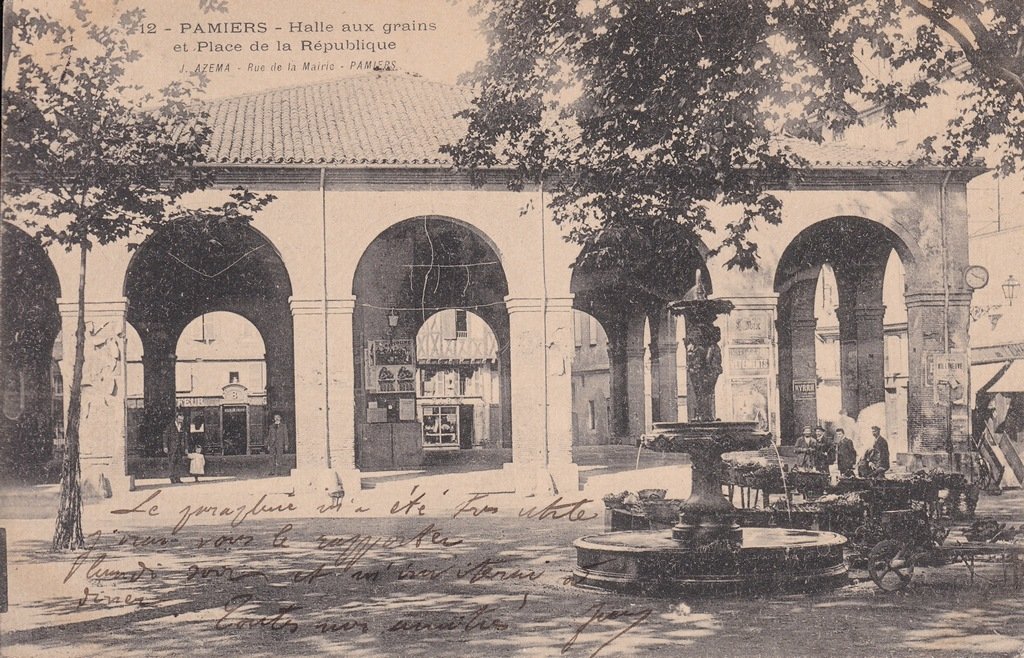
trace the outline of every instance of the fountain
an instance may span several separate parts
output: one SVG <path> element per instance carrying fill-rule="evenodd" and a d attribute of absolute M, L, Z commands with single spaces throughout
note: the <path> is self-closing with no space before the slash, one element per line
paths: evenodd
<path fill-rule="evenodd" d="M 844 537 L 835 533 L 776 528 L 741 528 L 736 521 L 736 510 L 721 492 L 722 453 L 760 448 L 771 444 L 770 434 L 758 430 L 754 422 L 724 422 L 716 419 L 714 388 L 721 371 L 720 330 L 714 325 L 715 318 L 734 309 L 731 301 L 707 298 L 698 270 L 696 284 L 685 299 L 671 304 L 672 313 L 685 316 L 689 422 L 655 423 L 652 434 L 643 437 L 643 446 L 656 451 L 681 452 L 691 456 L 691 494 L 679 507 L 679 522 L 669 531 L 641 531 L 613 532 L 580 538 L 574 543 L 578 555 L 573 577 L 577 585 L 612 590 L 670 594 L 699 591 L 812 588 L 834 587 L 846 583 L 847 571 L 843 558 Z"/>

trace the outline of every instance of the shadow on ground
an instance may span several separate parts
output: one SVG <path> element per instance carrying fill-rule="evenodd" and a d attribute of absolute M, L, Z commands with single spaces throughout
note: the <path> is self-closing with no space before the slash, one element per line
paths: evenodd
<path fill-rule="evenodd" d="M 158 528 L 110 528 L 90 539 L 91 551 L 55 557 L 41 538 L 17 540 L 11 551 L 12 609 L 4 618 L 3 655 L 240 655 L 449 656 L 453 655 L 600 656 L 652 655 L 791 656 L 818 655 L 909 656 L 1016 655 L 1024 645 L 1024 595 L 999 579 L 995 565 L 981 565 L 982 577 L 970 586 L 965 568 L 953 566 L 924 570 L 903 594 L 882 594 L 868 581 L 825 594 L 724 598 L 648 599 L 595 592 L 572 586 L 567 579 L 575 557 L 571 539 L 600 530 L 599 522 L 525 521 L 513 518 L 443 519 L 414 518 L 386 519 L 323 518 L 196 526 L 187 526 L 176 534 Z"/>

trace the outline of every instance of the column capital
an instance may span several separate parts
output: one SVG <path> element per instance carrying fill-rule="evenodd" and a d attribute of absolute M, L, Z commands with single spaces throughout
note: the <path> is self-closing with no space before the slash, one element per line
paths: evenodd
<path fill-rule="evenodd" d="M 126 297 L 115 300 L 91 301 L 87 299 L 85 303 L 85 317 L 122 317 L 127 313 L 128 301 Z M 77 299 L 62 297 L 57 300 L 60 315 L 64 317 L 73 317 L 77 315 L 78 309 Z"/>
<path fill-rule="evenodd" d="M 846 307 L 841 306 L 837 308 L 836 313 L 837 317 L 843 319 L 861 320 L 865 319 L 872 320 L 878 320 L 884 317 L 886 309 L 884 305 L 855 305 Z"/>
<path fill-rule="evenodd" d="M 815 329 L 817 326 L 817 320 L 813 317 L 808 318 L 791 318 L 788 324 L 791 329 Z"/>
<path fill-rule="evenodd" d="M 306 315 L 321 315 L 325 312 L 323 299 L 308 299 L 289 297 L 289 305 L 293 316 Z M 328 299 L 326 305 L 326 311 L 328 315 L 353 315 L 356 304 L 356 297 L 342 298 Z"/>
<path fill-rule="evenodd" d="M 937 307 L 941 307 L 945 305 L 946 301 L 946 295 L 941 291 L 918 291 L 914 292 L 908 292 L 905 296 L 906 308 Z M 950 292 L 948 301 L 950 306 L 960 306 L 969 307 L 973 293 L 967 292 Z"/>
<path fill-rule="evenodd" d="M 624 342 L 609 341 L 607 347 L 609 358 L 613 360 L 627 355 L 627 349 L 625 346 Z"/>
<path fill-rule="evenodd" d="M 638 347 L 634 346 L 624 347 L 624 353 L 627 358 L 632 358 L 643 357 L 646 352 L 646 347 L 642 346 Z"/>
<path fill-rule="evenodd" d="M 662 342 L 662 341 L 653 342 L 649 345 L 651 352 L 652 358 L 656 358 L 663 354 L 675 354 L 678 348 L 679 343 L 675 340 Z"/>

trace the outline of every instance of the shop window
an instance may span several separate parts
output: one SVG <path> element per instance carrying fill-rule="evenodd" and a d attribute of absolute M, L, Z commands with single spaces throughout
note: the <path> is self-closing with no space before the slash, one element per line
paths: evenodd
<path fill-rule="evenodd" d="M 428 406 L 424 408 L 423 423 L 423 449 L 442 449 L 459 448 L 459 406 Z"/>

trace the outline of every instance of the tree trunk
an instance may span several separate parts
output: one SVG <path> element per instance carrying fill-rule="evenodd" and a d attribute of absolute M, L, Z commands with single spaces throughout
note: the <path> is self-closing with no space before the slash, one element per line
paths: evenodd
<path fill-rule="evenodd" d="M 75 341 L 75 354 L 68 406 L 65 436 L 65 451 L 62 464 L 60 502 L 52 548 L 55 551 L 85 548 L 81 521 L 82 513 L 82 498 L 79 431 L 81 416 L 81 398 L 85 351 L 85 288 L 88 245 L 81 245 L 78 295 L 77 322 Z"/>

